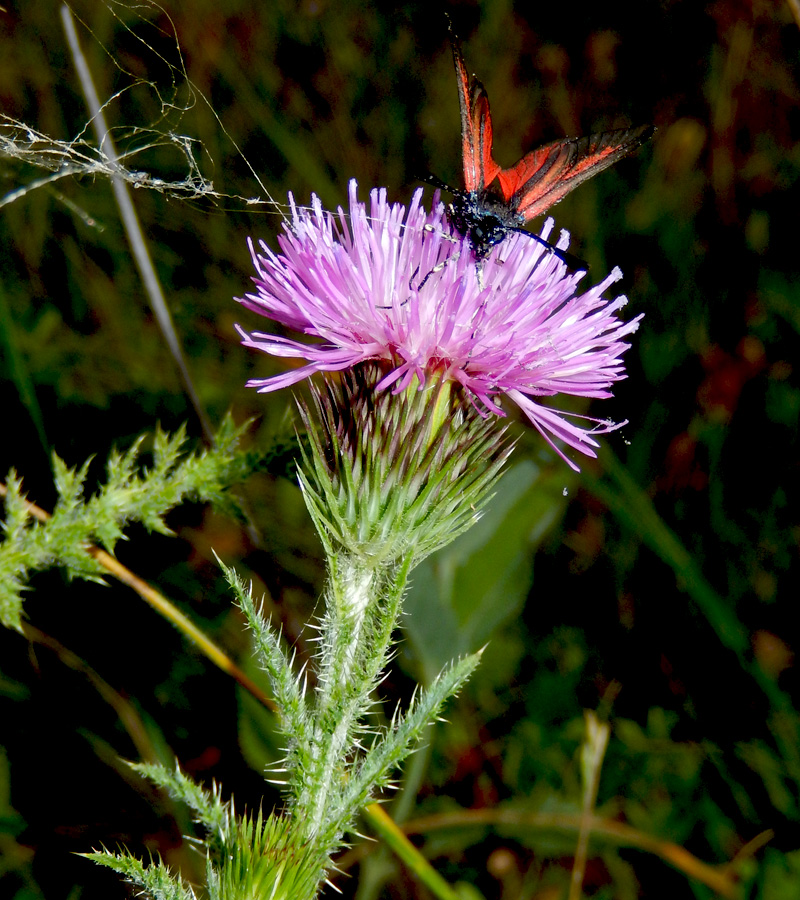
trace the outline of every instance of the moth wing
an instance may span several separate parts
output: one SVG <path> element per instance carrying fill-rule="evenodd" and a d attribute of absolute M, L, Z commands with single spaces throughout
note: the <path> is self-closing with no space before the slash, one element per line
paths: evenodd
<path fill-rule="evenodd" d="M 461 121 L 464 185 L 466 191 L 482 191 L 502 170 L 492 157 L 492 145 L 493 141 L 491 117 L 488 96 L 482 84 L 477 79 L 469 77 L 458 42 L 451 32 L 451 41 L 458 84 Z"/>
<path fill-rule="evenodd" d="M 577 139 L 553 142 L 529 152 L 513 167 L 498 171 L 497 176 L 503 199 L 511 204 L 526 221 L 542 214 L 580 184 L 607 168 L 640 146 L 651 137 L 656 129 L 650 125 L 601 133 Z"/>

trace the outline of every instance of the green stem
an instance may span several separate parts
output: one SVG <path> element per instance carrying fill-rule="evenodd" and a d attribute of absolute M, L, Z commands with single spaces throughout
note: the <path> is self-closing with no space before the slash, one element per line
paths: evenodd
<path fill-rule="evenodd" d="M 423 884 L 429 889 L 438 900 L 459 900 L 459 894 L 422 856 L 396 824 L 379 805 L 373 803 L 368 809 L 368 817 L 373 827 L 386 844 L 419 880 Z M 476 891 L 475 896 L 480 896 Z"/>
<path fill-rule="evenodd" d="M 332 845 L 354 813 L 343 800 L 348 760 L 358 742 L 358 733 L 373 704 L 373 691 L 388 661 L 409 567 L 369 567 L 364 560 L 342 554 L 330 560 L 325 617 L 321 625 L 322 643 L 315 720 L 307 756 L 311 769 L 304 773 L 303 784 L 295 810 L 295 817 L 306 838 Z"/>

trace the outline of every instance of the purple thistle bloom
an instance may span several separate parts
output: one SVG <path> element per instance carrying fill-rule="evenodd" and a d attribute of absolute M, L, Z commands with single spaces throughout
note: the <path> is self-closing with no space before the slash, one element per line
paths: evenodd
<path fill-rule="evenodd" d="M 350 212 L 326 213 L 315 196 L 309 209 L 292 206 L 292 220 L 278 240 L 282 253 L 276 254 L 260 241 L 261 253 L 249 242 L 257 277 L 253 278 L 257 291 L 239 299 L 244 306 L 289 328 L 321 339 L 323 343 L 306 343 L 278 335 L 240 330 L 244 344 L 275 356 L 305 359 L 307 364 L 271 378 L 248 381 L 260 391 L 273 391 L 296 383 L 318 371 L 340 371 L 370 360 L 383 360 L 390 370 L 376 387 L 402 392 L 416 380 L 420 389 L 429 377 L 448 378 L 463 386 L 482 413 L 504 415 L 497 396 L 504 395 L 514 402 L 572 468 L 578 468 L 554 442 L 554 438 L 592 458 L 598 445 L 591 435 L 609 432 L 623 425 L 544 406 L 535 398 L 563 393 L 592 398 L 611 397 L 610 385 L 626 377 L 620 355 L 630 346 L 623 339 L 636 330 L 642 315 L 626 322 L 616 317 L 627 298 L 606 299 L 601 295 L 622 276 L 617 268 L 599 284 L 578 295 L 575 288 L 585 272 L 570 273 L 565 263 L 547 248 L 522 234 L 512 233 L 477 266 L 467 238 L 453 238 L 441 202 L 429 214 L 420 206 L 422 190 L 415 191 L 409 207 L 388 203 L 385 189 L 371 191 L 369 209 L 357 200 L 356 181 L 349 182 Z M 540 235 L 547 240 L 554 224 L 548 218 Z M 556 247 L 566 250 L 570 237 L 564 231 Z M 588 428 L 570 421 L 567 417 L 591 423 Z"/>

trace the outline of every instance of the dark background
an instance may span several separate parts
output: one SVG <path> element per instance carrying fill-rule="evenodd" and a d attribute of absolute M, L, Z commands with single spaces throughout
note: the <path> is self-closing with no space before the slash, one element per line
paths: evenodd
<path fill-rule="evenodd" d="M 652 121 L 660 129 L 651 144 L 569 196 L 553 212 L 596 281 L 620 265 L 630 315 L 647 314 L 626 357 L 629 378 L 590 412 L 630 422 L 577 478 L 523 426 L 513 469 L 479 532 L 417 571 L 401 653 L 384 688 L 390 708 L 454 654 L 490 641 L 481 670 L 408 771 L 415 781 L 405 818 L 457 810 L 579 811 L 582 708 L 598 709 L 614 728 L 597 798 L 599 811 L 718 866 L 731 861 L 743 897 L 795 898 L 800 890 L 800 721 L 797 712 L 798 413 L 797 173 L 800 168 L 799 30 L 788 3 L 641 1 L 632 17 L 629 2 L 518 3 L 448 4 L 467 61 L 493 100 L 496 157 L 507 166 L 533 145 L 558 138 Z M 329 208 L 344 202 L 348 178 L 406 202 L 424 172 L 460 183 L 458 104 L 442 4 L 372 4 L 202 1 L 158 6 L 75 3 L 84 48 L 128 168 L 179 183 L 191 173 L 171 134 L 190 135 L 197 164 L 217 195 L 192 199 L 140 188 L 134 199 L 203 403 L 214 423 L 230 408 L 237 422 L 256 415 L 249 441 L 262 449 L 291 433 L 290 394 L 258 395 L 243 383 L 281 370 L 279 363 L 241 349 L 233 325 L 265 327 L 231 300 L 249 288 L 248 235 L 273 242 L 282 222 L 278 209 L 246 198 L 319 195 Z M 270 721 L 152 610 L 124 588 L 73 582 L 54 570 L 34 577 L 25 607 L 33 633 L 0 633 L 0 891 L 16 898 L 122 898 L 130 891 L 114 876 L 71 854 L 103 846 L 161 853 L 193 878 L 200 862 L 180 839 L 192 823 L 119 762 L 151 750 L 176 755 L 190 774 L 250 807 L 279 801 L 258 773 L 277 752 Z M 0 471 L 18 470 L 31 501 L 52 509 L 51 449 L 74 466 L 96 454 L 89 481 L 97 483 L 107 451 L 156 426 L 201 434 L 140 285 L 105 176 L 83 175 L 56 180 L 0 207 L 2 325 Z M 304 627 L 323 583 L 321 552 L 292 479 L 264 473 L 243 487 L 262 538 L 256 546 L 237 522 L 194 505 L 169 516 L 177 540 L 134 529 L 117 555 L 138 574 L 154 582 L 246 666 L 247 640 L 210 551 L 252 576 L 302 657 L 310 649 Z M 0 13 L 0 112 L 60 141 L 94 140 L 54 3 L 5 4 Z M 544 828 L 464 823 L 421 836 L 421 846 L 447 878 L 475 883 L 487 897 L 565 897 L 576 835 Z M 692 873 L 641 849 L 621 848 L 601 836 L 592 846 L 584 893 L 594 897 L 714 896 Z M 396 863 L 373 861 L 335 880 L 347 897 L 427 896 Z M 0 157 L 0 199 L 48 173 L 27 161 Z M 768 828 L 776 832 L 764 848 L 745 847 Z"/>

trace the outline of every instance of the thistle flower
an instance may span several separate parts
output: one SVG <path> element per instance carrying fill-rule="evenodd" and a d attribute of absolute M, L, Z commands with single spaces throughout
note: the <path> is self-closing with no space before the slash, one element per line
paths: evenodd
<path fill-rule="evenodd" d="M 556 440 L 591 457 L 596 456 L 594 435 L 611 431 L 624 425 L 545 406 L 537 399 L 561 393 L 593 398 L 609 398 L 611 384 L 626 377 L 620 355 L 630 346 L 623 340 L 637 329 L 641 315 L 625 323 L 616 314 L 628 302 L 623 295 L 609 301 L 602 294 L 622 276 L 617 267 L 600 283 L 579 294 L 575 290 L 586 272 L 572 272 L 549 248 L 518 232 L 510 235 L 477 266 L 468 239 L 452 234 L 443 203 L 436 201 L 430 214 L 421 207 L 422 190 L 415 192 L 408 208 L 388 203 L 385 189 L 371 191 L 369 207 L 358 202 L 356 181 L 349 182 L 349 212 L 326 213 L 315 196 L 309 209 L 297 207 L 291 197 L 292 219 L 278 240 L 282 252 L 276 254 L 260 241 L 260 252 L 250 243 L 256 289 L 238 302 L 286 327 L 322 340 L 313 344 L 280 335 L 239 330 L 245 344 L 277 357 L 305 359 L 307 364 L 276 376 L 247 382 L 263 392 L 290 386 L 317 372 L 341 371 L 371 360 L 380 361 L 385 372 L 375 388 L 402 392 L 414 384 L 421 390 L 429 379 L 451 380 L 461 386 L 482 415 L 506 415 L 499 402 L 503 395 L 513 401 L 570 467 L 578 468 L 557 445 Z M 548 218 L 540 235 L 547 241 L 554 225 Z M 563 231 L 556 248 L 566 250 L 570 237 Z"/>

